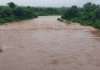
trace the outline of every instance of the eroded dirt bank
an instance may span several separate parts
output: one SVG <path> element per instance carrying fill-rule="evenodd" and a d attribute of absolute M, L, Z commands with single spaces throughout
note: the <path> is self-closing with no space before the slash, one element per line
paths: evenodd
<path fill-rule="evenodd" d="M 60 16 L 42 16 L 38 18 L 33 20 L 28 20 L 19 22 L 15 22 L 10 24 L 0 26 L 0 48 L 1 46 L 3 50 L 0 54 L 0 70 L 100 70 L 100 31 L 95 29 L 91 27 L 82 26 L 77 24 L 73 24 L 71 25 L 59 22 L 57 19 Z"/>

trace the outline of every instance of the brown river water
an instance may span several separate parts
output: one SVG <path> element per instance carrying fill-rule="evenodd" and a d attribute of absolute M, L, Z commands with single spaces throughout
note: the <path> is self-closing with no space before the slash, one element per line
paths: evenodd
<path fill-rule="evenodd" d="M 2 51 L 0 53 L 0 70 L 100 70 L 100 31 L 88 26 L 82 26 L 76 23 L 77 24 L 67 24 L 57 21 L 57 18 L 61 16 L 40 16 L 39 18 L 17 22 L 10 23 L 3 25 L 0 26 L 0 46 Z"/>

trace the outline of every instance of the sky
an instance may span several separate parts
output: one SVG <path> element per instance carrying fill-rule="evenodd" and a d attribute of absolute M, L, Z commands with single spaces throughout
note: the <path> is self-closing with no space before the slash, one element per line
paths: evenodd
<path fill-rule="evenodd" d="M 100 0 L 0 0 L 0 5 L 5 5 L 9 2 L 13 2 L 18 5 L 23 6 L 28 6 L 41 7 L 63 7 L 61 6 L 69 7 L 73 5 L 76 5 L 81 7 L 82 5 L 88 2 L 91 2 L 96 4 L 100 4 Z"/>

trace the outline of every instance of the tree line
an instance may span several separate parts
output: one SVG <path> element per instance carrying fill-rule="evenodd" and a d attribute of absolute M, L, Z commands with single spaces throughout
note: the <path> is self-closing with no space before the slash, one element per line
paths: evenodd
<path fill-rule="evenodd" d="M 77 22 L 83 25 L 87 25 L 92 26 L 96 28 L 100 29 L 100 5 L 93 4 L 90 2 L 87 3 L 82 6 L 84 7 L 78 7 L 75 5 L 67 9 L 67 11 L 63 14 L 61 18 L 65 20 L 68 20 L 73 22 Z"/>
<path fill-rule="evenodd" d="M 37 17 L 34 13 L 31 8 L 27 7 L 18 6 L 12 2 L 11 2 L 6 5 L 8 6 L 0 6 L 0 23 L 4 23 L 9 22 L 22 20 L 27 19 L 36 18 Z"/>
<path fill-rule="evenodd" d="M 59 7 L 61 8 L 54 7 L 56 8 L 52 7 L 32 7 L 32 8 L 36 15 L 41 16 L 54 15 L 62 15 L 64 13 L 66 13 L 64 12 L 68 9 L 65 7 Z"/>
<path fill-rule="evenodd" d="M 12 2 L 9 2 L 9 4 L 8 2 L 6 6 L 0 6 L 0 24 L 8 22 L 18 21 L 22 20 L 35 18 L 39 16 L 48 15 L 60 15 L 65 12 L 66 8 L 65 7 L 59 8 L 45 7 L 37 7 L 23 6 L 19 6 Z"/>

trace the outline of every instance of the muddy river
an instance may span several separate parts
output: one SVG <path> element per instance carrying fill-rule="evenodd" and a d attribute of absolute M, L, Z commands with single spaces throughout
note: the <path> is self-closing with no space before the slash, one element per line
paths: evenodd
<path fill-rule="evenodd" d="M 57 21 L 57 18 L 60 16 L 42 16 L 40 17 L 35 19 L 22 21 L 18 22 L 9 23 L 4 25 L 0 25 L 0 46 L 2 50 L 0 53 L 0 70 L 100 70 L 100 31 L 95 29 L 91 27 L 86 26 L 82 26 L 76 23 L 77 24 L 67 24 Z"/>

